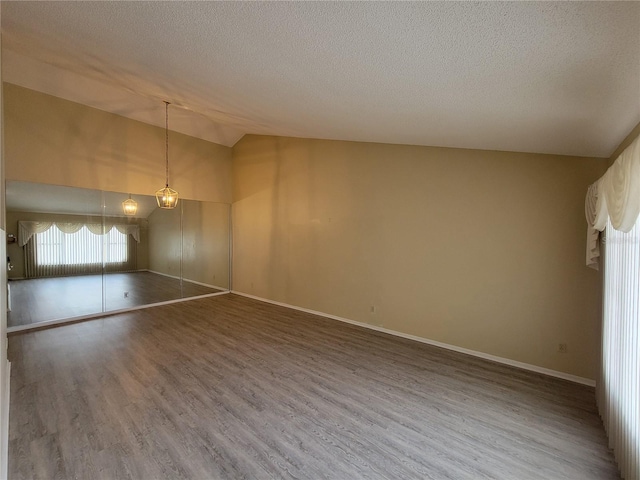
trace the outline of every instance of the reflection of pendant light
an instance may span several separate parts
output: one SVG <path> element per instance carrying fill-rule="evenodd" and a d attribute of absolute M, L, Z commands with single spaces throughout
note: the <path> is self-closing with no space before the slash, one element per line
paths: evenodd
<path fill-rule="evenodd" d="M 166 186 L 155 193 L 157 201 L 159 207 L 165 209 L 172 209 L 176 207 L 178 203 L 178 192 L 169 187 L 169 167 L 168 144 L 168 110 L 169 102 L 165 101 L 166 108 L 165 115 L 166 124 L 165 135 L 166 181 Z"/>
<path fill-rule="evenodd" d="M 134 216 L 137 212 L 137 203 L 136 201 L 131 199 L 131 194 L 129 194 L 129 198 L 126 200 L 122 202 L 124 214 L 130 216 Z"/>

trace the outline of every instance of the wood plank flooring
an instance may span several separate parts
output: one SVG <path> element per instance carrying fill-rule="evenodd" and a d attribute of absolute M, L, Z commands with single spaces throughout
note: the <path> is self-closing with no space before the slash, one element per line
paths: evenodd
<path fill-rule="evenodd" d="M 269 478 L 346 479 L 618 479 L 619 475 L 596 412 L 593 389 L 231 294 L 145 310 L 9 337 L 9 355 L 12 365 L 9 466 L 11 479 L 112 479 L 121 478 L 264 479 Z"/>
<path fill-rule="evenodd" d="M 8 327 L 32 324 L 45 321 L 76 317 L 98 313 L 112 311 L 171 300 L 220 292 L 221 290 L 185 281 L 180 285 L 180 280 L 150 272 L 138 272 L 115 273 L 92 275 L 16 280 L 10 282 L 12 305 L 12 311 L 8 313 Z"/>

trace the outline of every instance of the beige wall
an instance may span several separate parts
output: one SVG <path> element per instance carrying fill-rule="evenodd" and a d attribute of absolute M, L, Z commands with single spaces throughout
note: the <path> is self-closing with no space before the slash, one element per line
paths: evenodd
<path fill-rule="evenodd" d="M 510 153 L 250 136 L 244 138 L 233 149 L 233 183 L 231 173 L 232 149 L 172 132 L 170 138 L 171 184 L 185 198 L 229 203 L 234 186 L 234 289 L 463 347 L 593 379 L 600 294 L 597 275 L 584 268 L 584 234 L 583 203 L 585 188 L 605 171 L 606 160 Z M 4 87 L 6 177 L 10 179 L 152 195 L 164 182 L 162 129 L 6 83 Z M 179 276 L 179 252 L 163 249 L 170 238 L 161 238 L 149 246 L 149 269 Z M 192 272 L 199 278 L 211 278 L 218 269 Z M 569 354 L 556 353 L 559 342 L 569 343 Z M 199 252 L 186 252 L 195 259 Z"/>
<path fill-rule="evenodd" d="M 102 217 L 96 216 L 81 216 L 75 215 L 43 213 L 6 211 L 6 218 L 7 226 L 6 233 L 14 235 L 17 240 L 18 236 L 18 221 L 49 221 L 76 222 L 81 221 L 89 223 L 102 223 Z M 147 219 L 142 219 L 126 217 L 121 217 L 117 219 L 117 223 L 127 224 L 132 223 L 140 225 L 140 241 L 137 245 L 136 252 L 137 256 L 136 261 L 137 269 L 144 270 L 148 268 Z M 7 256 L 10 257 L 13 268 L 8 274 L 8 279 L 19 279 L 25 277 L 24 247 L 20 247 L 16 242 L 7 246 Z M 113 222 L 113 216 L 108 219 Z"/>
<path fill-rule="evenodd" d="M 604 172 L 607 160 L 542 155 L 255 136 L 246 136 L 234 147 L 233 264 L 233 286 L 235 290 L 534 365 L 594 379 L 600 291 L 598 274 L 584 266 L 585 236 L 584 197 L 587 186 Z M 568 343 L 568 354 L 558 354 L 558 343 Z"/>
<path fill-rule="evenodd" d="M 180 277 L 181 273 L 180 265 L 181 253 L 181 214 L 179 208 L 167 210 L 158 208 L 151 213 L 148 218 L 149 270 L 171 276 L 176 277 Z"/>
<path fill-rule="evenodd" d="M 155 210 L 149 217 L 149 270 L 177 277 L 180 277 L 180 252 L 182 252 L 182 277 L 187 280 L 225 288 L 229 288 L 229 205 L 225 204 L 209 202 L 184 201 L 174 210 Z"/>
<path fill-rule="evenodd" d="M 230 210 L 229 205 L 220 203 L 187 201 L 182 204 L 183 214 L 183 275 L 185 279 L 229 289 L 229 276 Z"/>
<path fill-rule="evenodd" d="M 165 184 L 165 142 L 163 129 L 10 84 L 4 84 L 5 144 L 6 179 L 151 195 Z M 170 185 L 181 193 L 182 198 L 231 203 L 231 148 L 170 131 L 169 143 L 170 173 Z"/>

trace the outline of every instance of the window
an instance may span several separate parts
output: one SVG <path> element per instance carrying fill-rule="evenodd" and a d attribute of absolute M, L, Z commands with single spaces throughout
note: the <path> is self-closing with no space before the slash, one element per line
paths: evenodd
<path fill-rule="evenodd" d="M 35 235 L 37 266 L 69 265 L 102 265 L 103 248 L 104 246 L 105 258 L 105 263 L 111 264 L 127 262 L 128 246 L 128 236 L 113 228 L 105 235 L 96 235 L 89 230 L 86 225 L 74 233 L 64 233 L 55 225 L 44 232 Z"/>
<path fill-rule="evenodd" d="M 19 221 L 19 244 L 25 247 L 25 278 L 36 278 L 58 276 L 98 274 L 108 272 L 120 272 L 137 270 L 137 247 L 140 237 L 140 226 L 133 223 L 119 224 L 37 221 Z"/>

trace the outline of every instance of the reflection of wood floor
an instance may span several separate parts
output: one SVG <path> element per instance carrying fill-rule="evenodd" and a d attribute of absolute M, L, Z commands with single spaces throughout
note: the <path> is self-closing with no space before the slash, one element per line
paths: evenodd
<path fill-rule="evenodd" d="M 107 318 L 9 337 L 9 358 L 11 365 L 9 476 L 12 480 L 37 478 L 126 479 L 241 479 L 289 478 L 310 479 L 619 479 L 619 475 L 595 406 L 594 389 L 327 319 L 229 294 L 122 314 Z"/>
<path fill-rule="evenodd" d="M 150 272 L 134 272 L 130 273 L 112 273 L 105 275 L 93 275 L 20 280 L 10 281 L 12 311 L 8 313 L 8 327 L 30 324 L 50 320 L 75 317 L 103 312 L 102 292 L 104 288 L 105 298 L 104 311 L 111 311 L 182 298 L 220 292 L 220 290 L 184 281 L 181 288 L 179 280 Z"/>

